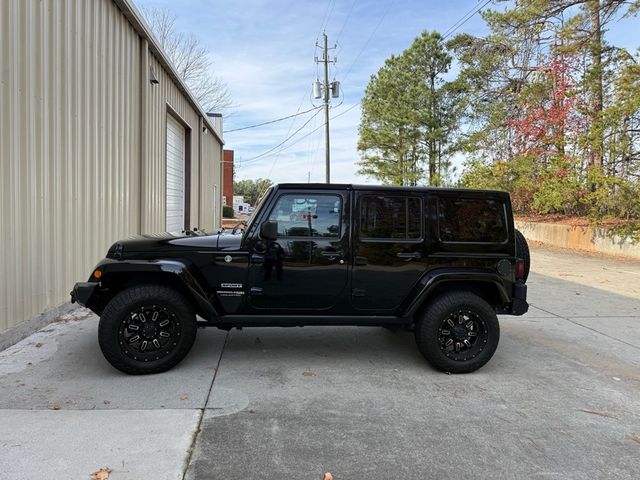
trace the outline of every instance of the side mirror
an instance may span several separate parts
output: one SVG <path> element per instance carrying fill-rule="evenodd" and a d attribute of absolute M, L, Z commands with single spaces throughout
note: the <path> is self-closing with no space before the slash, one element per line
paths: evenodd
<path fill-rule="evenodd" d="M 277 239 L 278 233 L 278 222 L 274 220 L 267 220 L 261 224 L 260 229 L 260 237 L 265 240 L 269 240 L 274 241 Z"/>

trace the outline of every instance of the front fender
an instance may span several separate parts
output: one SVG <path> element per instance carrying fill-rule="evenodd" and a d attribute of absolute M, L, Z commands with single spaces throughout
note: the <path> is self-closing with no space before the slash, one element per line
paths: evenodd
<path fill-rule="evenodd" d="M 470 269 L 466 270 L 453 272 L 447 271 L 434 271 L 427 274 L 419 281 L 412 293 L 410 302 L 404 306 L 402 317 L 409 317 L 414 315 L 423 303 L 436 288 L 446 283 L 459 283 L 463 282 L 470 283 L 488 283 L 496 287 L 502 302 L 506 303 L 510 302 L 510 297 L 500 276 L 496 273 L 478 270 Z"/>
<path fill-rule="evenodd" d="M 95 267 L 94 272 L 88 281 L 93 282 L 100 281 L 101 286 L 116 288 L 123 277 L 135 279 L 135 275 L 169 275 L 172 280 L 177 283 L 191 296 L 195 303 L 198 311 L 203 317 L 209 319 L 217 317 L 218 313 L 213 305 L 209 300 L 206 291 L 198 280 L 191 272 L 186 264 L 180 261 L 164 259 L 156 260 L 120 260 L 104 259 Z M 101 275 L 99 279 L 95 277 L 95 271 L 100 271 Z M 91 304 L 91 298 L 87 303 Z"/>

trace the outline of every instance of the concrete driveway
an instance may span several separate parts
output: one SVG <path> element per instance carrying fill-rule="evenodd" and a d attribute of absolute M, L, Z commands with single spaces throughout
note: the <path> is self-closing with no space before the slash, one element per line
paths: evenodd
<path fill-rule="evenodd" d="M 103 466 L 112 469 L 110 479 L 320 479 L 327 470 L 337 479 L 512 478 L 638 478 L 640 464 L 640 296 L 634 292 L 640 265 L 537 249 L 533 253 L 534 272 L 529 280 L 531 311 L 524 317 L 501 317 L 501 343 L 492 361 L 475 374 L 452 376 L 433 371 L 419 355 L 410 333 L 374 328 L 335 328 L 249 329 L 234 331 L 201 330 L 193 351 L 181 365 L 166 374 L 143 377 L 122 376 L 105 363 L 96 345 L 97 318 L 66 318 L 0 354 L 0 478 L 25 479 L 41 478 L 82 479 Z M 605 269 L 615 286 L 600 287 Z"/>

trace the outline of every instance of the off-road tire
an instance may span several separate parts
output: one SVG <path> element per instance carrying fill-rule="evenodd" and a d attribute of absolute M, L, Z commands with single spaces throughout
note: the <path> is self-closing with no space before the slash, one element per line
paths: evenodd
<path fill-rule="evenodd" d="M 418 348 L 421 353 L 434 368 L 447 373 L 468 373 L 479 369 L 491 359 L 498 345 L 500 333 L 499 323 L 494 309 L 483 299 L 472 293 L 459 291 L 444 294 L 433 300 L 416 320 L 415 331 L 415 337 Z M 460 328 L 469 329 L 465 326 L 468 322 L 473 323 L 472 327 L 476 329 L 475 337 L 467 337 L 473 342 L 468 351 L 450 352 L 444 345 L 452 338 L 453 332 L 448 337 L 442 334 L 445 329 L 445 322 L 453 318 L 455 326 L 450 329 L 459 327 L 457 320 L 462 312 L 462 318 L 467 317 L 474 320 L 463 320 Z M 463 345 L 465 351 L 468 348 Z"/>
<path fill-rule="evenodd" d="M 527 283 L 526 282 L 529 274 L 530 268 L 530 251 L 525 237 L 519 230 L 515 230 L 516 252 L 516 256 L 523 259 L 525 263 L 525 269 L 523 278 L 523 282 Z"/>
<path fill-rule="evenodd" d="M 171 288 L 159 285 L 141 285 L 126 289 L 116 295 L 108 304 L 101 315 L 98 332 L 99 345 L 104 356 L 111 365 L 122 372 L 133 375 L 159 373 L 170 369 L 176 365 L 187 355 L 193 344 L 196 336 L 197 326 L 194 310 L 182 294 Z M 133 358 L 126 341 L 122 338 L 123 332 L 137 310 L 143 309 L 147 306 L 154 306 L 170 320 L 172 329 L 166 348 L 157 349 L 158 358 L 151 352 L 140 353 Z"/>

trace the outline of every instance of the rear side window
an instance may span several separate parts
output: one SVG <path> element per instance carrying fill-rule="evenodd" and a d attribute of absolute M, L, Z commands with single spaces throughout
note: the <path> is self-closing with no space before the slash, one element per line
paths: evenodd
<path fill-rule="evenodd" d="M 410 240 L 420 239 L 422 235 L 422 207 L 420 198 L 406 197 L 372 196 L 363 196 L 360 201 L 360 237 L 364 239 L 387 239 Z"/>
<path fill-rule="evenodd" d="M 502 202 L 492 199 L 470 198 L 440 198 L 438 203 L 439 223 L 439 239 L 444 242 L 474 242 L 497 243 L 505 242 L 508 238 L 507 232 L 505 210 Z"/>

